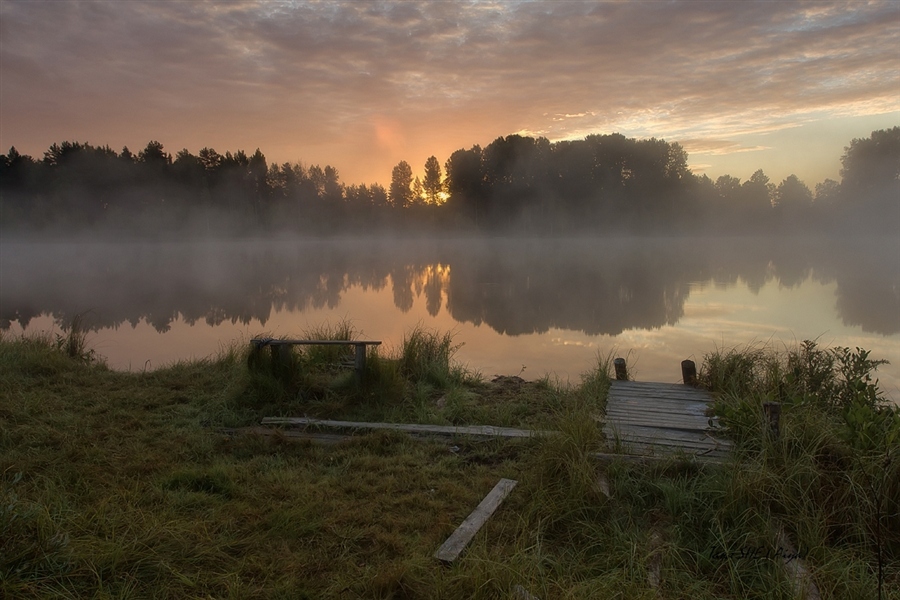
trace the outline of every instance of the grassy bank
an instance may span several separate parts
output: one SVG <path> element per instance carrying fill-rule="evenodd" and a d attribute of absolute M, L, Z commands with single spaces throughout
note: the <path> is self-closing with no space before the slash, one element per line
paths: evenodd
<path fill-rule="evenodd" d="M 548 379 L 527 383 L 511 376 L 490 383 L 454 363 L 452 338 L 416 329 L 399 348 L 370 356 L 364 383 L 334 365 L 344 359 L 324 347 L 291 355 L 286 371 L 263 352 L 252 370 L 244 348 L 142 374 L 110 371 L 76 340 L 0 338 L 0 596 L 82 598 L 508 598 L 518 586 L 540 598 L 792 598 L 794 591 L 780 559 L 748 554 L 747 549 L 777 550 L 776 522 L 795 540 L 825 598 L 876 598 L 880 581 L 885 598 L 899 598 L 897 499 L 896 415 L 881 406 L 873 383 L 843 376 L 836 353 L 802 363 L 755 349 L 709 356 L 702 370 L 705 381 L 721 393 L 718 410 L 737 442 L 734 463 L 721 468 L 674 462 L 602 465 L 590 455 L 605 448 L 598 421 L 608 385 L 606 359 L 577 386 L 563 387 Z M 448 424 L 484 424 L 554 430 L 562 434 L 535 440 L 420 439 L 384 432 L 358 435 L 334 445 L 298 442 L 282 436 L 226 435 L 221 428 L 257 424 L 262 416 L 306 416 L 340 419 Z M 433 553 L 502 476 L 520 483 L 453 567 L 436 565 Z M 758 409 L 765 399 L 778 399 L 784 406 L 782 437 L 767 439 Z M 308 334 L 335 339 L 354 335 L 340 326 Z M 834 359 L 829 370 L 815 361 Z"/>

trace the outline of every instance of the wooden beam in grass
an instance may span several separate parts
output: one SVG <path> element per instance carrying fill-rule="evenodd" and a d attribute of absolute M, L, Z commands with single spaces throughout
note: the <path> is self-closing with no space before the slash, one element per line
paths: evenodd
<path fill-rule="evenodd" d="M 529 438 L 535 436 L 553 434 L 557 432 L 520 429 L 505 427 L 483 426 L 451 426 L 416 424 L 362 422 L 341 421 L 300 417 L 291 418 L 267 417 L 262 419 L 262 425 L 300 425 L 324 427 L 356 429 L 382 429 L 402 431 L 412 433 L 451 435 L 464 435 L 494 437 Z"/>
<path fill-rule="evenodd" d="M 517 484 L 517 480 L 501 479 L 476 508 L 463 522 L 435 553 L 434 557 L 446 564 L 453 562 Z"/>
<path fill-rule="evenodd" d="M 821 595 L 811 574 L 784 529 L 778 523 L 771 526 L 775 532 L 776 540 L 779 546 L 779 552 L 782 552 L 783 563 L 795 595 L 799 598 L 803 598 L 807 600 L 821 600 Z"/>
<path fill-rule="evenodd" d="M 522 585 L 517 584 L 512 587 L 514 597 L 518 600 L 540 600 L 539 597 L 532 594 L 525 589 Z"/>

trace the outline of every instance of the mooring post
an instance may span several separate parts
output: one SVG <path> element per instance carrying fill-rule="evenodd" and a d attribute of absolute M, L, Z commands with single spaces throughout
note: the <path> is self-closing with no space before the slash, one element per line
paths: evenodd
<path fill-rule="evenodd" d="M 366 362 L 366 345 L 358 343 L 355 346 L 355 365 L 356 373 L 361 381 L 365 376 Z"/>
<path fill-rule="evenodd" d="M 780 437 L 780 426 L 781 404 L 777 402 L 765 402 L 763 406 L 769 433 L 771 434 L 774 440 L 778 440 Z"/>
<path fill-rule="evenodd" d="M 614 360 L 615 376 L 616 380 L 625 381 L 628 379 L 627 374 L 626 362 L 624 358 L 616 358 Z"/>
<path fill-rule="evenodd" d="M 683 360 L 681 364 L 683 380 L 684 385 L 697 387 L 697 372 L 695 362 L 691 360 Z"/>

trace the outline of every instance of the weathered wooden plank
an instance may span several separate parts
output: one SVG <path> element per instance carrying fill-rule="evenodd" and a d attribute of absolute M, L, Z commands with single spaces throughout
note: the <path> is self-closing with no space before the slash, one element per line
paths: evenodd
<path fill-rule="evenodd" d="M 727 460 L 729 453 L 725 450 L 719 449 L 699 448 L 695 448 L 679 446 L 669 446 L 632 442 L 622 444 L 621 448 L 622 453 L 626 454 L 649 455 L 668 457 L 682 455 L 686 457 L 697 458 L 703 460 L 709 458 L 722 461 Z"/>
<path fill-rule="evenodd" d="M 608 440 L 616 440 L 633 451 L 669 454 L 680 451 L 704 460 L 715 460 L 726 457 L 731 443 L 711 437 L 718 420 L 707 415 L 713 396 L 704 390 L 679 384 L 614 381 L 611 385 L 606 408 L 604 432 Z"/>
<path fill-rule="evenodd" d="M 653 429 L 636 425 L 617 425 L 603 427 L 603 432 L 607 437 L 624 439 L 628 438 L 652 440 L 660 440 L 660 443 L 666 442 L 671 443 L 706 443 L 724 445 L 731 444 L 726 440 L 720 440 L 708 433 L 663 429 Z"/>
<path fill-rule="evenodd" d="M 614 426 L 620 428 L 638 427 L 654 429 L 658 431 L 658 436 L 664 436 L 666 431 L 672 431 L 678 433 L 712 434 L 716 430 L 702 425 L 692 424 L 681 424 L 673 423 L 664 425 L 660 424 L 656 424 L 650 421 L 636 419 L 632 420 L 624 419 L 616 419 Z"/>
<path fill-rule="evenodd" d="M 785 568 L 796 597 L 808 600 L 821 600 L 821 595 L 811 574 L 784 529 L 778 526 L 772 526 L 775 530 L 777 543 L 784 552 L 782 557 Z"/>
<path fill-rule="evenodd" d="M 610 389 L 613 394 L 624 394 L 666 396 L 692 398 L 712 398 L 713 396 L 707 391 L 689 386 L 675 385 L 651 384 L 640 384 L 624 385 L 619 382 L 613 382 Z"/>
<path fill-rule="evenodd" d="M 257 435 L 269 437 L 282 437 L 292 441 L 310 441 L 318 443 L 331 444 L 336 444 L 351 439 L 352 435 L 330 434 L 315 432 L 284 430 L 261 427 L 244 427 L 240 428 L 224 428 L 219 431 L 229 436 L 244 435 Z"/>
<path fill-rule="evenodd" d="M 629 449 L 633 451 L 642 452 L 647 450 L 651 450 L 658 453 L 671 453 L 681 451 L 690 454 L 707 454 L 718 453 L 727 454 L 727 450 L 723 448 L 718 448 L 714 446 L 707 446 L 684 443 L 680 444 L 668 443 L 658 440 L 619 439 L 622 448 Z"/>
<path fill-rule="evenodd" d="M 684 385 L 679 383 L 653 382 L 623 381 L 611 381 L 611 387 L 615 388 L 630 389 L 668 389 L 691 390 L 700 393 L 709 393 L 702 389 Z"/>
<path fill-rule="evenodd" d="M 619 414 L 614 413 L 606 415 L 602 420 L 605 423 L 612 423 L 610 424 L 622 423 L 640 425 L 655 428 L 689 429 L 699 431 L 714 431 L 719 429 L 715 424 L 710 425 L 709 420 L 705 418 L 696 420 L 674 417 L 669 419 L 667 415 L 651 416 L 646 416 L 630 414 Z"/>
<path fill-rule="evenodd" d="M 635 416 L 658 419 L 679 418 L 683 420 L 694 420 L 698 422 L 705 422 L 713 417 L 707 416 L 704 411 L 681 411 L 669 410 L 658 407 L 644 410 L 628 406 L 614 405 L 607 407 L 605 412 L 607 416 L 614 414 L 621 416 Z"/>
<path fill-rule="evenodd" d="M 682 456 L 686 459 L 717 463 L 722 464 L 728 460 L 729 454 L 727 451 L 718 449 L 687 448 L 675 446 L 663 446 L 651 444 L 646 444 L 633 442 L 623 444 L 623 448 L 630 454 L 622 454 L 624 455 L 635 455 L 657 457 L 663 459 L 670 460 L 674 457 Z"/>
<path fill-rule="evenodd" d="M 633 433 L 639 432 L 643 435 L 655 438 L 675 438 L 702 439 L 707 435 L 713 436 L 717 431 L 710 429 L 700 429 L 696 427 L 665 427 L 661 426 L 657 427 L 649 424 L 640 422 L 616 421 L 615 424 L 609 427 L 609 431 L 617 431 L 621 433 L 629 431 Z M 646 433 L 646 429 L 652 429 L 653 433 Z"/>
<path fill-rule="evenodd" d="M 539 597 L 532 594 L 525 589 L 522 585 L 517 584 L 512 587 L 514 597 L 518 600 L 540 600 Z"/>
<path fill-rule="evenodd" d="M 713 461 L 714 462 L 723 463 L 727 461 L 730 454 L 726 450 L 661 446 L 650 444 L 631 443 L 622 445 L 622 454 L 663 457 L 669 459 L 673 457 L 682 457 L 687 460 Z"/>
<path fill-rule="evenodd" d="M 707 398 L 688 391 L 682 394 L 672 394 L 661 392 L 642 392 L 627 390 L 621 390 L 611 389 L 608 397 L 613 400 L 624 399 L 635 401 L 648 401 L 665 400 L 676 403 L 692 402 L 706 404 L 713 402 L 711 397 Z"/>
<path fill-rule="evenodd" d="M 627 409 L 640 410 L 662 410 L 674 412 L 688 412 L 692 414 L 703 414 L 709 409 L 710 405 L 705 403 L 697 402 L 686 402 L 661 399 L 647 399 L 637 400 L 630 398 L 609 398 L 607 401 L 607 407 L 622 407 Z"/>
<path fill-rule="evenodd" d="M 607 427 L 616 431 L 621 435 L 634 435 L 642 437 L 647 437 L 652 439 L 665 438 L 676 440 L 684 440 L 688 441 L 709 439 L 709 434 L 704 431 L 689 431 L 672 429 L 648 427 L 639 425 L 617 423 L 608 424 Z"/>
<path fill-rule="evenodd" d="M 651 394 L 649 393 L 645 394 L 629 391 L 614 391 L 608 396 L 612 401 L 625 400 L 629 400 L 635 402 L 648 402 L 665 401 L 675 403 L 698 403 L 707 404 L 713 401 L 711 399 L 707 401 L 701 397 L 690 395 L 662 394 L 664 393 Z"/>
<path fill-rule="evenodd" d="M 620 394 L 627 395 L 682 398 L 711 401 L 715 398 L 705 390 L 677 384 L 643 383 L 612 381 L 610 389 L 610 395 L 616 395 Z"/>
<path fill-rule="evenodd" d="M 497 508 L 517 484 L 517 480 L 501 479 L 476 508 L 463 522 L 435 553 L 434 557 L 445 563 L 449 563 L 455 560 Z"/>
<path fill-rule="evenodd" d="M 711 428 L 709 424 L 709 419 L 704 417 L 690 418 L 685 416 L 660 414 L 656 415 L 644 415 L 632 413 L 613 412 L 606 414 L 606 422 L 645 422 L 650 423 L 652 427 L 661 427 L 686 428 L 704 430 Z"/>
<path fill-rule="evenodd" d="M 608 479 L 604 473 L 599 473 L 596 479 L 596 487 L 607 499 L 611 499 L 611 491 Z"/>
<path fill-rule="evenodd" d="M 661 580 L 662 550 L 663 542 L 662 535 L 656 527 L 651 529 L 649 543 L 651 554 L 647 563 L 648 572 L 647 577 L 650 588 L 656 590 L 660 585 Z"/>
<path fill-rule="evenodd" d="M 632 420 L 638 420 L 651 422 L 663 426 L 676 423 L 704 429 L 710 427 L 710 422 L 712 419 L 704 415 L 672 413 L 657 412 L 653 413 L 647 413 L 636 411 L 621 410 L 622 409 L 608 409 L 605 415 L 607 421 Z"/>
<path fill-rule="evenodd" d="M 673 406 L 698 405 L 709 406 L 711 402 L 706 401 L 701 398 L 694 397 L 688 398 L 660 395 L 642 395 L 630 393 L 622 393 L 610 394 L 606 403 L 624 402 L 646 404 L 652 405 L 658 402 L 663 402 Z"/>
<path fill-rule="evenodd" d="M 720 429 L 706 427 L 695 429 L 681 429 L 665 427 L 659 427 L 637 423 L 632 423 L 620 421 L 607 421 L 603 429 L 616 429 L 620 431 L 628 431 L 642 435 L 647 435 L 651 437 L 658 437 L 664 434 L 665 431 L 672 431 L 673 434 L 682 437 L 695 437 L 699 438 L 708 437 L 716 438 L 716 434 L 721 433 Z"/>
<path fill-rule="evenodd" d="M 680 399 L 658 396 L 653 396 L 639 397 L 631 395 L 627 396 L 609 396 L 607 400 L 607 405 L 622 404 L 627 404 L 637 406 L 643 405 L 648 406 L 667 406 L 673 409 L 681 409 L 690 406 L 708 408 L 711 404 L 695 399 Z"/>
<path fill-rule="evenodd" d="M 289 418 L 273 417 L 262 418 L 262 425 L 300 425 L 324 427 L 356 429 L 381 429 L 402 431 L 412 433 L 420 433 L 446 435 L 465 435 L 495 437 L 526 438 L 543 435 L 557 434 L 553 431 L 530 430 L 505 427 L 483 426 L 449 426 L 418 424 L 381 423 L 340 421 L 300 417 Z"/>
<path fill-rule="evenodd" d="M 724 447 L 721 448 L 714 444 L 709 444 L 681 441 L 628 437 L 615 438 L 625 447 L 634 446 L 650 446 L 662 448 L 668 451 L 682 449 L 686 451 L 695 452 L 715 451 L 720 449 L 724 451 Z"/>
<path fill-rule="evenodd" d="M 695 412 L 678 412 L 658 410 L 653 410 L 645 411 L 615 406 L 613 407 L 607 407 L 606 414 L 607 417 L 614 415 L 627 418 L 631 417 L 655 419 L 655 420 L 672 419 L 679 419 L 683 421 L 688 421 L 702 423 L 709 421 L 712 417 L 708 417 L 704 414 Z"/>

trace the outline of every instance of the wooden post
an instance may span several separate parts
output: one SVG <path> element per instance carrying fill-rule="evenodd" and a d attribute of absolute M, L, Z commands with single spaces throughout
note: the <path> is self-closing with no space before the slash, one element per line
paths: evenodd
<path fill-rule="evenodd" d="M 780 438 L 780 426 L 781 404 L 777 402 L 765 402 L 763 406 L 769 431 L 775 441 Z"/>
<path fill-rule="evenodd" d="M 683 360 L 681 364 L 683 380 L 684 385 L 696 387 L 697 385 L 697 372 L 695 363 L 691 360 Z"/>
<path fill-rule="evenodd" d="M 262 354 L 263 341 L 258 340 L 251 340 L 251 349 L 248 358 L 248 368 L 251 370 L 256 369 L 259 365 Z"/>
<path fill-rule="evenodd" d="M 616 358 L 614 360 L 615 376 L 616 380 L 625 381 L 628 379 L 627 374 L 626 362 L 624 358 Z"/>
<path fill-rule="evenodd" d="M 355 366 L 358 377 L 361 381 L 365 377 L 366 357 L 366 346 L 363 344 L 356 344 L 355 347 L 356 352 L 355 357 Z"/>
<path fill-rule="evenodd" d="M 272 367 L 274 376 L 283 384 L 289 385 L 292 381 L 294 376 L 292 372 L 292 350 L 290 346 L 285 344 L 271 344 L 272 360 Z"/>

